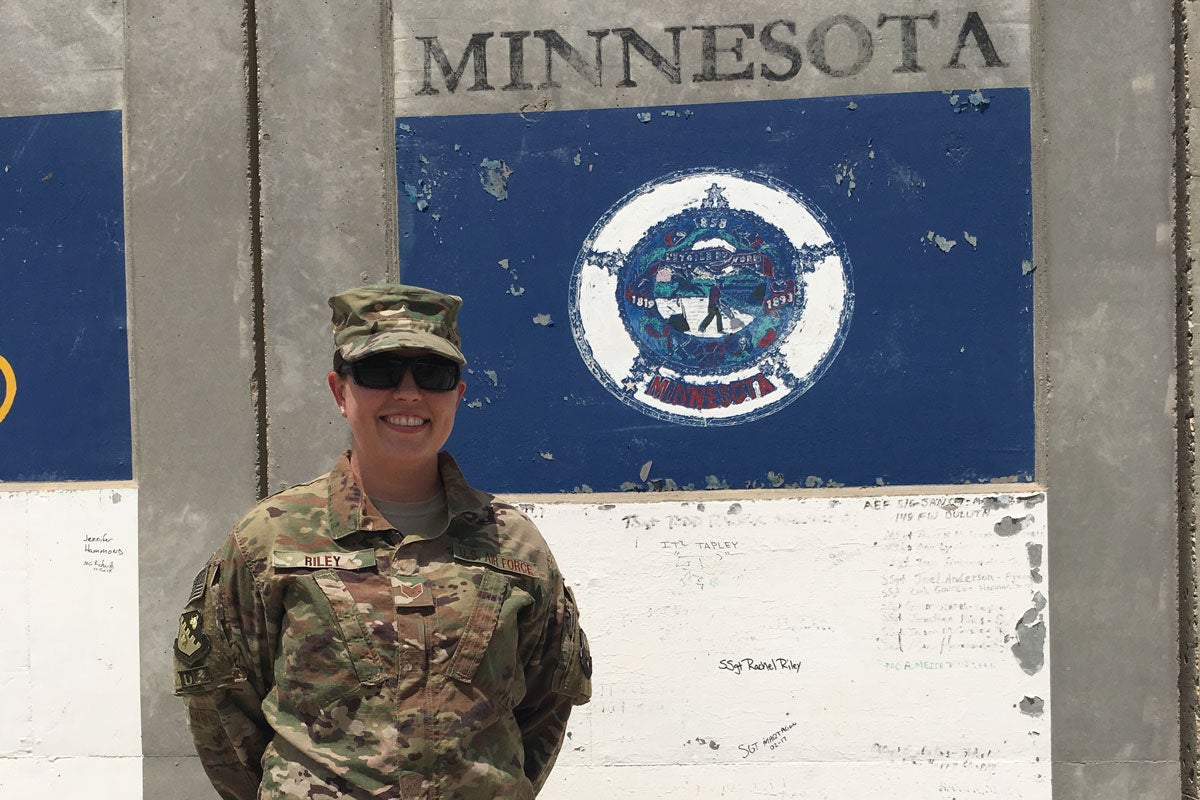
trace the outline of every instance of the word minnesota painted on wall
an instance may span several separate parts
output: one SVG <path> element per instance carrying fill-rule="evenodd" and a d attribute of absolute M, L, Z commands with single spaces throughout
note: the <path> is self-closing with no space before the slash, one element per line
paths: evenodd
<path fill-rule="evenodd" d="M 868 22 L 849 14 L 837 14 L 817 21 L 806 31 L 800 22 L 782 18 L 759 25 L 749 22 L 701 25 L 670 25 L 653 34 L 626 27 L 591 29 L 572 35 L 573 41 L 555 29 L 488 31 L 472 33 L 455 61 L 456 48 L 435 35 L 415 35 L 421 46 L 423 79 L 416 96 L 435 96 L 447 91 L 495 91 L 494 52 L 507 57 L 507 81 L 498 87 L 502 92 L 539 91 L 562 86 L 554 70 L 559 61 L 592 86 L 636 87 L 646 76 L 673 84 L 763 80 L 778 83 L 796 78 L 807 63 L 820 74 L 833 78 L 850 77 L 876 67 L 895 73 L 924 73 L 928 69 L 1007 68 L 981 13 L 968 10 L 951 18 L 933 10 L 926 14 L 880 13 Z M 884 53 L 876 34 L 899 35 L 898 48 Z M 545 56 L 535 65 L 527 51 L 539 49 L 529 39 L 538 41 Z M 542 73 L 535 85 L 535 71 Z"/>

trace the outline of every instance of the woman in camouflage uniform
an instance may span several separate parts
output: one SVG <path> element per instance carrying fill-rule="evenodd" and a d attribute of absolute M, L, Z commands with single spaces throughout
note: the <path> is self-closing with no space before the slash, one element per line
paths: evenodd
<path fill-rule="evenodd" d="M 247 514 L 196 578 L 174 642 L 176 692 L 183 696 L 199 756 L 217 792 L 230 800 L 301 798 L 532 798 L 543 785 L 561 746 L 570 709 L 590 697 L 591 660 L 573 599 L 538 529 L 519 511 L 468 485 L 449 453 L 442 452 L 465 388 L 457 320 L 460 298 L 414 287 L 384 283 L 330 297 L 336 354 L 327 384 L 351 430 L 352 446 L 325 476 L 267 498 Z"/>

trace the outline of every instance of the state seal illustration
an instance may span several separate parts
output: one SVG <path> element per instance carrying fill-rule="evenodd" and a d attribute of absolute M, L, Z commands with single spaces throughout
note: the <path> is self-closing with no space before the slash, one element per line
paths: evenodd
<path fill-rule="evenodd" d="M 679 424 L 705 426 L 738 424 L 769 415 L 793 402 L 818 381 L 841 350 L 854 304 L 849 256 L 822 212 L 799 192 L 766 175 L 715 169 L 700 169 L 670 174 L 645 184 L 618 201 L 595 225 L 576 258 L 569 298 L 573 336 L 588 370 L 619 400 L 647 415 Z"/>

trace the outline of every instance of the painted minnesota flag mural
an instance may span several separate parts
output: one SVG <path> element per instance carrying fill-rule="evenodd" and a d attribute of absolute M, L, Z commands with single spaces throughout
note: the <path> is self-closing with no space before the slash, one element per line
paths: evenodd
<path fill-rule="evenodd" d="M 401 279 L 462 294 L 469 391 L 455 434 L 475 479 L 504 491 L 540 491 L 952 483 L 1033 479 L 1033 278 L 1028 71 L 1020 31 L 993 32 L 979 12 L 942 12 L 940 27 L 925 17 L 890 17 L 873 30 L 852 16 L 815 24 L 806 38 L 800 24 L 664 26 L 656 39 L 630 28 L 593 26 L 573 39 L 551 30 L 398 35 L 397 59 L 413 63 L 396 81 Z M 777 96 L 784 65 L 767 60 L 792 29 L 800 96 Z M 948 30 L 941 58 L 961 64 L 925 68 L 908 36 Z M 901 91 L 904 65 L 919 67 L 918 91 Z M 687 35 L 699 42 L 696 65 L 688 72 Z M 878 69 L 885 46 L 895 48 L 895 63 Z M 976 81 L 961 90 L 939 85 L 963 77 Z"/>

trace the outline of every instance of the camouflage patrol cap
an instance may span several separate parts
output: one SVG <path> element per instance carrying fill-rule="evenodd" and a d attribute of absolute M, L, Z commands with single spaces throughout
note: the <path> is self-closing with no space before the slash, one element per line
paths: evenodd
<path fill-rule="evenodd" d="M 405 348 L 428 350 L 463 364 L 466 360 L 461 351 L 461 339 L 457 326 L 457 315 L 462 303 L 462 298 L 419 287 L 400 284 L 375 284 L 355 288 L 330 297 L 328 303 L 333 311 L 332 322 L 335 347 L 346 361 L 355 361 L 374 353 Z"/>

